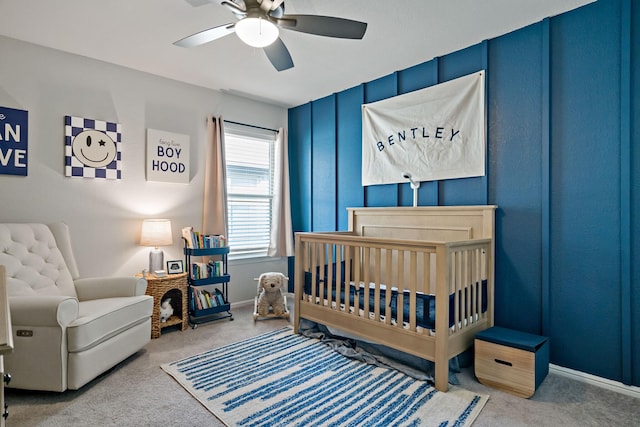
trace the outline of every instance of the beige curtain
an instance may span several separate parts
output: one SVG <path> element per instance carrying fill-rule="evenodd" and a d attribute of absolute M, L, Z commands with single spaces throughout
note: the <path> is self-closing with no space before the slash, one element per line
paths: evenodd
<path fill-rule="evenodd" d="M 227 197 L 225 151 L 223 121 L 221 117 L 208 116 L 207 121 L 207 145 L 206 150 L 203 207 L 202 232 L 206 234 L 218 234 L 223 235 L 228 238 L 227 203 Z"/>
<path fill-rule="evenodd" d="M 290 201 L 290 196 L 287 137 L 282 127 L 277 131 L 275 154 L 273 214 L 273 224 L 272 228 L 268 255 L 272 257 L 294 256 L 294 248 Z"/>

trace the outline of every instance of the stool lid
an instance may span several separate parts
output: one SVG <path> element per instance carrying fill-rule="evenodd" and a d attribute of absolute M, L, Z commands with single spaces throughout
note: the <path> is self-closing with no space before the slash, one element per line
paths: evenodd
<path fill-rule="evenodd" d="M 527 351 L 535 352 L 544 344 L 548 341 L 548 337 L 541 336 L 524 332 L 509 329 L 495 326 L 476 334 L 476 338 L 484 341 L 516 348 Z"/>

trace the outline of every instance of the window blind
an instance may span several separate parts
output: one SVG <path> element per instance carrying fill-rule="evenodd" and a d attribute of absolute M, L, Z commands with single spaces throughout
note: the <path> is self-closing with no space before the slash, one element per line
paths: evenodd
<path fill-rule="evenodd" d="M 242 258 L 266 256 L 271 233 L 274 172 L 274 152 L 275 132 L 243 125 L 225 123 L 225 136 L 229 234 L 230 258 Z"/>

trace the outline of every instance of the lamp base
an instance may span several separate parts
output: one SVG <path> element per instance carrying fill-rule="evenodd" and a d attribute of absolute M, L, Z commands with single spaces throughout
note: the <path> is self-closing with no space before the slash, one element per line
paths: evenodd
<path fill-rule="evenodd" d="M 153 274 L 157 270 L 164 270 L 164 255 L 162 250 L 157 248 L 151 250 L 149 256 L 149 273 Z"/>

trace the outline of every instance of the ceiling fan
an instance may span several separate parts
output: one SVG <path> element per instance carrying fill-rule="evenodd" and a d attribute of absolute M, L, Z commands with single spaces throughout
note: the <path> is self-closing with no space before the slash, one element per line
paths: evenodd
<path fill-rule="evenodd" d="M 286 15 L 284 11 L 285 7 L 284 0 L 215 0 L 221 5 L 229 9 L 240 21 L 221 25 L 199 32 L 174 42 L 174 45 L 184 47 L 195 47 L 221 38 L 235 32 L 241 40 L 251 46 L 262 48 L 270 61 L 277 71 L 282 71 L 293 67 L 293 61 L 287 48 L 279 36 L 279 28 L 311 34 L 329 37 L 351 39 L 362 39 L 367 27 L 367 23 L 341 18 L 317 15 L 302 15 L 298 14 Z"/>

